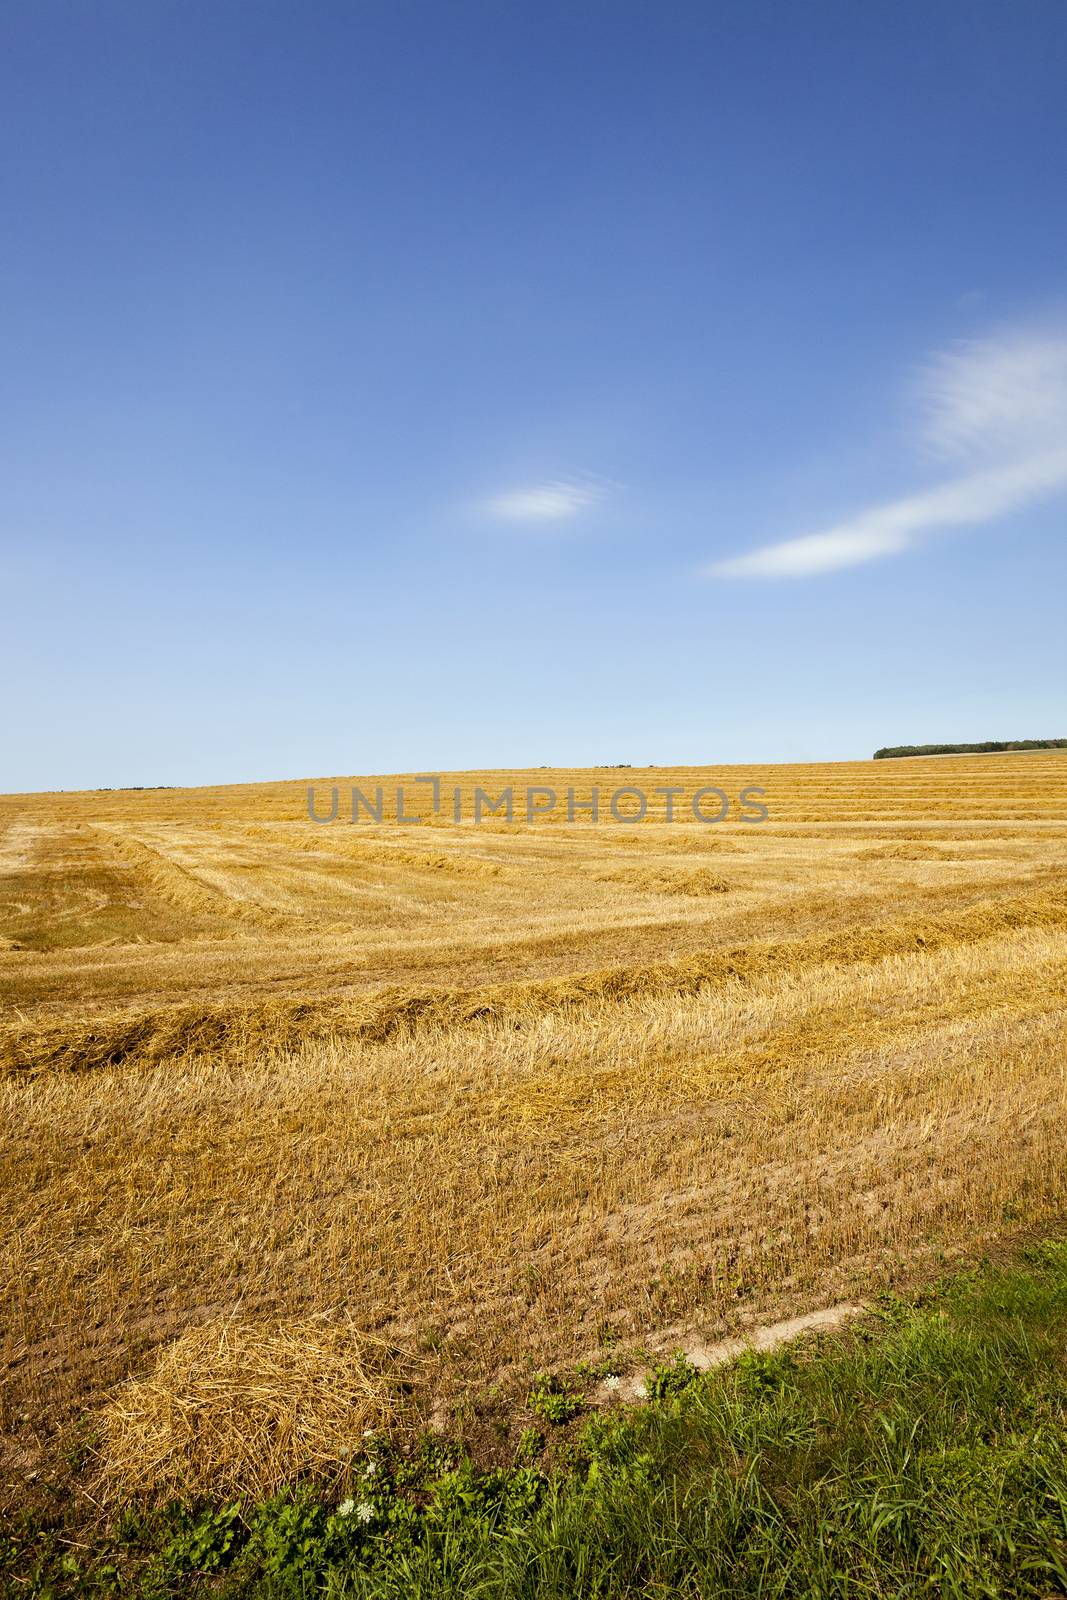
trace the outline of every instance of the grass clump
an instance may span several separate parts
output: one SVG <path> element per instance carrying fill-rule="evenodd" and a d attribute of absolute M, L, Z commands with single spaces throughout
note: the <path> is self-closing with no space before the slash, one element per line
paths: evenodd
<path fill-rule="evenodd" d="M 645 1392 L 650 1399 L 662 1399 L 679 1395 L 692 1386 L 699 1376 L 697 1369 L 683 1351 L 678 1351 L 670 1362 L 656 1365 L 649 1371 L 644 1381 Z"/>
<path fill-rule="evenodd" d="M 535 1378 L 527 1398 L 528 1407 L 546 1421 L 556 1426 L 565 1424 L 581 1413 L 585 1406 L 584 1397 L 573 1389 L 567 1381 L 550 1374 L 539 1374 Z"/>

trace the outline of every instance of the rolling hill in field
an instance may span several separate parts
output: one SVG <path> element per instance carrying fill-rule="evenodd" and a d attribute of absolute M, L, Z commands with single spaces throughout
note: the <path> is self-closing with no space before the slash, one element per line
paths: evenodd
<path fill-rule="evenodd" d="M 265 1491 L 305 1471 L 332 1471 L 360 1428 L 463 1415 L 472 1397 L 597 1350 L 696 1348 L 754 1324 L 860 1297 L 934 1258 L 1062 1213 L 1067 997 L 1067 752 L 777 767 L 448 775 L 464 820 L 445 807 L 422 827 L 395 821 L 395 778 L 318 779 L 316 795 L 383 786 L 383 820 L 321 826 L 307 820 L 307 783 L 0 798 L 0 1181 L 8 1224 L 0 1264 L 3 1464 L 9 1485 L 20 1482 L 88 1415 L 99 1442 L 100 1491 L 162 1495 L 180 1484 Z M 762 789 L 767 821 L 703 824 L 653 798 L 643 822 L 471 819 L 476 786 L 589 794 L 591 787 Z M 302 1395 L 301 1421 L 263 1446 L 265 1419 L 289 1413 Z"/>

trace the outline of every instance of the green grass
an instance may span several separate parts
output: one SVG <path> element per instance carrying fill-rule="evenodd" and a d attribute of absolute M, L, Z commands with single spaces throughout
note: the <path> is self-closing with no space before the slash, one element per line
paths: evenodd
<path fill-rule="evenodd" d="M 42 1597 L 120 1593 L 155 1599 L 201 1593 L 283 1600 L 320 1595 L 336 1600 L 458 1600 L 458 1596 L 516 1600 L 610 1600 L 614 1597 L 842 1596 L 1050 1597 L 1067 1591 L 1067 1243 L 1049 1241 L 1007 1267 L 989 1265 L 928 1290 L 913 1304 L 890 1299 L 862 1326 L 791 1352 L 750 1356 L 703 1378 L 675 1363 L 646 1407 L 589 1415 L 555 1451 L 551 1471 L 530 1461 L 539 1436 L 527 1431 L 513 1467 L 481 1472 L 436 1440 L 405 1456 L 373 1441 L 340 1506 L 305 1493 L 256 1507 L 173 1508 L 146 1521 L 129 1514 L 91 1556 L 60 1544 L 56 1528 L 9 1529 L 0 1565 L 9 1593 Z"/>

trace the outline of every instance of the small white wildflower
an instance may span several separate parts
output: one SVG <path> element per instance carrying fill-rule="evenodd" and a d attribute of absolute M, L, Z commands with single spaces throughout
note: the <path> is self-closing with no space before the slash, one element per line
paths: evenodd
<path fill-rule="evenodd" d="M 362 1477 L 365 1479 L 369 1479 L 375 1476 L 378 1471 L 378 1465 L 374 1462 L 370 1462 L 363 1468 Z"/>
<path fill-rule="evenodd" d="M 363 1430 L 363 1437 L 368 1439 L 374 1437 L 375 1430 L 369 1427 Z"/>
<path fill-rule="evenodd" d="M 615 1374 L 609 1374 L 604 1380 L 606 1388 L 613 1391 L 619 1389 L 621 1381 L 619 1376 Z"/>
<path fill-rule="evenodd" d="M 351 1498 L 347 1498 L 337 1506 L 337 1515 L 346 1517 L 352 1514 L 356 1508 L 355 1501 Z"/>
<path fill-rule="evenodd" d="M 365 1524 L 369 1523 L 374 1519 L 375 1511 L 373 1504 L 367 1501 L 362 1501 L 355 1507 L 355 1513 L 359 1520 Z"/>

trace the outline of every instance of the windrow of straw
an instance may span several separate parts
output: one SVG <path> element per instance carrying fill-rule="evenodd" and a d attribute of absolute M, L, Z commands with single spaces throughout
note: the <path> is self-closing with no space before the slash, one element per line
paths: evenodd
<path fill-rule="evenodd" d="M 618 883 L 659 895 L 700 898 L 729 892 L 733 886 L 730 882 L 707 868 L 700 867 L 689 870 L 664 868 L 660 869 L 621 869 L 613 872 L 597 874 L 598 881 Z"/>
<path fill-rule="evenodd" d="M 376 1043 L 417 1029 L 462 1027 L 488 1017 L 520 1027 L 548 1013 L 578 1010 L 591 1003 L 657 996 L 686 996 L 732 981 L 752 981 L 772 973 L 823 965 L 848 965 L 977 942 L 1015 929 L 1067 926 L 1067 884 L 1028 896 L 983 901 L 956 912 L 811 936 L 791 941 L 763 941 L 697 953 L 681 960 L 607 968 L 583 974 L 462 989 L 383 987 L 359 996 L 270 1000 L 247 1003 L 128 1010 L 81 1022 L 16 1025 L 0 1033 L 0 1073 L 35 1074 L 52 1069 L 75 1071 L 194 1055 L 245 1058 L 250 1050 L 291 1048 L 313 1040 L 356 1038 Z"/>
<path fill-rule="evenodd" d="M 865 861 L 895 860 L 914 861 L 935 861 L 968 859 L 967 854 L 947 844 L 916 841 L 901 841 L 886 844 L 857 852 L 857 859 Z"/>
<path fill-rule="evenodd" d="M 355 864 L 398 866 L 442 875 L 476 879 L 497 878 L 505 874 L 505 865 L 481 857 L 450 852 L 422 850 L 356 837 L 341 827 L 323 826 L 311 832 L 288 826 L 279 829 L 264 825 L 251 825 L 242 830 L 245 837 L 278 845 L 286 850 L 339 856 Z"/>
<path fill-rule="evenodd" d="M 282 930 L 293 925 L 294 917 L 253 902 L 232 897 L 206 883 L 192 872 L 142 841 L 108 829 L 109 843 L 132 867 L 137 878 L 163 899 L 187 913 L 223 918 L 265 930 Z"/>

